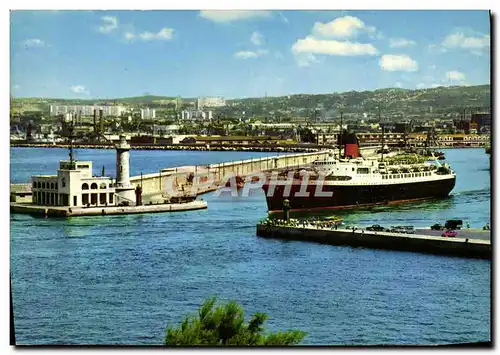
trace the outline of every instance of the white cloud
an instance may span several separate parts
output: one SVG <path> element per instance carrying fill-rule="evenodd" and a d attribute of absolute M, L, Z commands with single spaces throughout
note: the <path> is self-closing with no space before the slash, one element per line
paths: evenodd
<path fill-rule="evenodd" d="M 17 84 L 16 84 L 12 86 L 12 89 L 16 90 L 20 89 L 21 86 Z"/>
<path fill-rule="evenodd" d="M 258 56 L 256 52 L 250 51 L 239 51 L 234 54 L 236 58 L 246 59 L 255 58 Z"/>
<path fill-rule="evenodd" d="M 328 37 L 346 38 L 354 36 L 360 33 L 360 32 L 375 33 L 376 29 L 372 26 L 367 26 L 363 21 L 356 17 L 350 16 L 345 16 L 337 18 L 330 22 L 326 23 L 316 22 L 313 28 L 313 34 L 317 36 Z"/>
<path fill-rule="evenodd" d="M 416 43 L 415 41 L 403 38 L 391 38 L 390 40 L 389 47 L 397 48 L 398 47 L 406 47 L 416 45 Z"/>
<path fill-rule="evenodd" d="M 254 32 L 253 32 L 250 40 L 254 45 L 258 46 L 262 45 L 263 41 L 263 35 L 256 31 Z"/>
<path fill-rule="evenodd" d="M 102 16 L 101 19 L 103 23 L 99 28 L 100 33 L 108 33 L 114 30 L 118 27 L 118 22 L 117 17 L 113 16 Z"/>
<path fill-rule="evenodd" d="M 28 39 L 24 41 L 24 46 L 27 47 L 42 47 L 46 44 L 45 43 L 43 40 L 36 38 L 31 38 L 33 39 Z"/>
<path fill-rule="evenodd" d="M 84 86 L 80 85 L 74 85 L 70 87 L 70 91 L 76 94 L 89 94 L 89 93 L 85 88 Z"/>
<path fill-rule="evenodd" d="M 479 50 L 472 50 L 471 53 L 472 54 L 479 56 L 482 56 L 484 53 Z"/>
<path fill-rule="evenodd" d="M 417 62 L 410 57 L 406 55 L 398 55 L 386 54 L 381 57 L 379 64 L 384 70 L 389 71 L 415 71 L 419 68 Z"/>
<path fill-rule="evenodd" d="M 235 53 L 234 56 L 237 58 L 243 59 L 247 59 L 256 58 L 267 54 L 269 52 L 266 50 L 258 50 L 256 51 L 240 51 Z"/>
<path fill-rule="evenodd" d="M 441 46 L 434 44 L 430 44 L 428 47 L 428 51 L 432 53 L 444 53 L 448 51 L 449 50 Z"/>
<path fill-rule="evenodd" d="M 307 36 L 306 38 L 297 40 L 292 47 L 292 51 L 295 53 L 309 53 L 333 55 L 346 56 L 371 55 L 377 55 L 377 49 L 371 44 L 367 44 L 345 41 L 344 42 L 335 40 L 323 40 L 317 39 L 312 36 Z"/>
<path fill-rule="evenodd" d="M 457 32 L 447 36 L 442 42 L 442 46 L 449 49 L 459 48 L 460 49 L 474 50 L 478 50 L 490 47 L 490 35 L 484 35 L 482 34 L 475 37 L 473 36 L 467 36 L 462 32 Z"/>
<path fill-rule="evenodd" d="M 403 86 L 404 85 L 400 82 L 396 82 L 395 85 L 397 88 L 402 88 Z"/>
<path fill-rule="evenodd" d="M 437 67 L 436 65 L 430 65 L 428 68 L 431 70 L 435 70 Z"/>
<path fill-rule="evenodd" d="M 147 31 L 144 31 L 138 34 L 132 32 L 128 32 L 124 33 L 125 39 L 129 41 L 138 40 L 146 41 L 161 40 L 168 40 L 166 41 L 172 40 L 174 31 L 174 29 L 165 27 L 156 33 L 151 32 Z"/>
<path fill-rule="evenodd" d="M 443 86 L 443 84 L 438 83 L 434 83 L 430 85 L 432 86 L 430 87 L 435 88 Z"/>
<path fill-rule="evenodd" d="M 145 41 L 156 40 L 171 40 L 173 36 L 173 31 L 175 31 L 171 28 L 165 28 L 167 27 L 163 28 L 159 31 L 160 32 L 154 33 L 146 31 L 139 34 L 138 37 Z"/>
<path fill-rule="evenodd" d="M 422 89 L 426 87 L 427 86 L 423 83 L 420 83 L 416 85 L 417 90 L 418 89 Z"/>
<path fill-rule="evenodd" d="M 461 72 L 454 70 L 446 72 L 446 76 L 448 80 L 453 81 L 465 81 L 466 79 L 465 74 Z"/>
<path fill-rule="evenodd" d="M 252 18 L 262 18 L 271 16 L 271 12 L 262 10 L 201 10 L 199 14 L 203 18 L 219 23 L 224 23 L 241 20 L 244 20 Z"/>
<path fill-rule="evenodd" d="M 128 40 L 132 40 L 137 36 L 134 33 L 130 32 L 126 32 L 124 35 L 124 37 Z"/>
<path fill-rule="evenodd" d="M 303 54 L 299 54 L 295 56 L 297 64 L 300 67 L 307 67 L 311 65 L 311 63 L 317 63 L 320 61 L 311 53 L 305 53 Z"/>

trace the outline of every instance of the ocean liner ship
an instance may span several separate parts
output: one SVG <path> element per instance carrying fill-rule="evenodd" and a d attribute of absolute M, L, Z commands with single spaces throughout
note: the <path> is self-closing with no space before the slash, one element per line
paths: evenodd
<path fill-rule="evenodd" d="M 383 157 L 364 158 L 360 157 L 357 139 L 344 145 L 344 155 L 336 155 L 333 150 L 327 158 L 313 162 L 312 166 L 306 169 L 270 174 L 263 186 L 269 212 L 283 211 L 283 200 L 288 199 L 291 211 L 308 211 L 332 209 L 360 208 L 370 206 L 447 197 L 455 186 L 456 174 L 448 164 L 439 162 L 437 158 L 431 159 L 417 155 L 403 154 Z"/>

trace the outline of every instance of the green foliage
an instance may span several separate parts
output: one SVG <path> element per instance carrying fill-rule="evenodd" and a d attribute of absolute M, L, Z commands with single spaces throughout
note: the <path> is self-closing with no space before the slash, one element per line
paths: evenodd
<path fill-rule="evenodd" d="M 186 316 L 180 326 L 177 329 L 169 325 L 166 331 L 165 341 L 165 345 L 182 346 L 272 346 L 294 345 L 299 343 L 305 337 L 306 333 L 296 330 L 266 334 L 263 334 L 264 330 L 263 325 L 268 316 L 263 313 L 255 313 L 250 319 L 248 323 L 245 323 L 244 312 L 243 308 L 234 301 L 229 303 L 224 306 L 219 305 L 215 308 L 216 297 L 206 300 L 198 311 L 197 317 L 193 316 Z"/>

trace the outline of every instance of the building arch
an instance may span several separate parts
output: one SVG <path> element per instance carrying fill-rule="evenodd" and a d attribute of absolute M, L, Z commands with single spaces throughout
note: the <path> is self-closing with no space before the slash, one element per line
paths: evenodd
<path fill-rule="evenodd" d="M 52 181 L 50 184 L 50 189 L 52 189 L 52 191 L 55 187 L 54 183 Z"/>
<path fill-rule="evenodd" d="M 106 189 L 107 188 L 106 183 L 104 183 L 104 182 L 100 184 L 99 189 Z"/>
<path fill-rule="evenodd" d="M 96 183 L 95 182 L 91 184 L 90 188 L 93 189 L 97 189 L 98 187 Z"/>
<path fill-rule="evenodd" d="M 82 186 L 82 190 L 88 190 L 89 189 L 89 185 L 87 183 L 83 183 Z"/>

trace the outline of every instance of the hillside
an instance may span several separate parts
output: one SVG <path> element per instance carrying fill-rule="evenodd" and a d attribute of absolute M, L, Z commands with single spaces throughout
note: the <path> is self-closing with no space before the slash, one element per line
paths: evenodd
<path fill-rule="evenodd" d="M 278 97 L 239 99 L 241 100 L 231 100 L 230 103 L 236 106 L 245 106 L 254 114 L 267 111 L 299 110 L 306 111 L 315 108 L 324 111 L 342 111 L 348 113 L 374 112 L 379 105 L 384 112 L 393 111 L 399 111 L 407 113 L 433 112 L 438 113 L 460 112 L 465 107 L 470 108 L 489 107 L 491 98 L 490 85 L 481 85 L 479 86 L 464 86 L 442 87 L 427 89 L 413 90 L 393 88 L 359 92 L 355 91 L 340 93 L 309 95 L 304 94 Z"/>
<path fill-rule="evenodd" d="M 228 105 L 224 108 L 215 111 L 224 111 L 227 116 L 239 116 L 244 110 L 246 117 L 271 115 L 284 117 L 289 116 L 310 116 L 312 108 L 318 110 L 318 115 L 325 116 L 334 115 L 341 111 L 345 113 L 374 113 L 379 106 L 383 112 L 397 114 L 399 112 L 407 114 L 462 112 L 464 108 L 477 109 L 490 107 L 491 96 L 490 85 L 481 85 L 477 86 L 456 86 L 414 90 L 391 88 L 360 92 L 354 91 L 339 93 L 311 94 L 304 94 L 276 97 L 235 99 L 227 101 Z M 176 99 L 172 97 L 148 95 L 135 97 L 93 100 L 62 99 L 16 98 L 12 99 L 13 106 L 28 105 L 44 110 L 52 103 L 73 104 L 111 103 L 144 106 L 150 105 L 154 107 Z M 193 98 L 182 98 L 183 102 L 193 102 Z"/>

